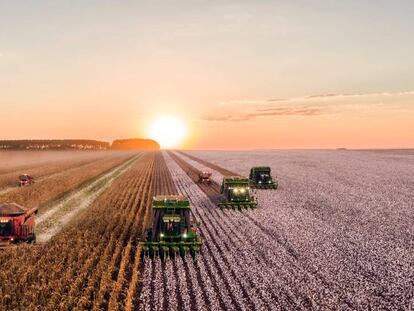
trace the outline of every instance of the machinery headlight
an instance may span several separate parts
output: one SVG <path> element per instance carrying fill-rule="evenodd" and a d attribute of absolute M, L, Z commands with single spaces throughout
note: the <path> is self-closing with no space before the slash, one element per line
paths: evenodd
<path fill-rule="evenodd" d="M 260 184 L 263 182 L 261 181 L 257 182 Z"/>
<path fill-rule="evenodd" d="M 238 188 L 234 188 L 234 192 L 237 193 L 239 192 L 239 189 Z"/>
<path fill-rule="evenodd" d="M 241 193 L 245 193 L 246 191 L 247 190 L 243 188 L 239 191 L 241 191 Z"/>
<path fill-rule="evenodd" d="M 273 183 L 271 182 L 273 181 L 268 181 L 269 184 Z"/>
<path fill-rule="evenodd" d="M 187 233 L 184 233 L 183 236 L 183 238 L 187 238 Z"/>
<path fill-rule="evenodd" d="M 165 236 L 164 235 L 162 232 L 160 235 L 161 238 Z"/>

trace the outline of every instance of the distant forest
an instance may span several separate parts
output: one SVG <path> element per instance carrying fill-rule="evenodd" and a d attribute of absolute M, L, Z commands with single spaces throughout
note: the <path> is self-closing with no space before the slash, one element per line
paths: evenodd
<path fill-rule="evenodd" d="M 0 140 L 0 150 L 108 150 L 112 149 L 119 150 L 157 150 L 160 148 L 158 143 L 156 141 L 144 139 L 132 139 L 116 140 L 112 143 L 94 140 L 62 139 L 64 140 Z"/>

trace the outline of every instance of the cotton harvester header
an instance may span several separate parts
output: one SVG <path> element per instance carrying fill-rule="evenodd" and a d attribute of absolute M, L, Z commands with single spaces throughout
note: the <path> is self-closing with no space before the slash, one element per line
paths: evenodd
<path fill-rule="evenodd" d="M 230 177 L 224 177 L 223 180 L 220 192 L 222 195 L 222 201 L 218 205 L 219 207 L 224 208 L 255 208 L 257 205 L 255 198 L 250 194 L 249 179 L 237 176 L 232 176 Z"/>
<path fill-rule="evenodd" d="M 271 168 L 269 167 L 254 167 L 252 168 L 251 168 L 249 177 L 251 186 L 254 188 L 263 189 L 277 189 L 278 185 L 277 181 L 273 181 L 271 174 Z"/>
<path fill-rule="evenodd" d="M 140 243 L 142 250 L 143 256 L 153 258 L 159 256 L 163 260 L 169 257 L 174 258 L 179 255 L 183 257 L 188 253 L 194 258 L 198 253 L 202 243 L 201 239 L 194 224 L 191 213 L 191 207 L 188 199 L 183 196 L 172 195 L 166 196 L 160 195 L 153 198 L 152 207 L 152 227 L 146 230 L 146 240 Z"/>

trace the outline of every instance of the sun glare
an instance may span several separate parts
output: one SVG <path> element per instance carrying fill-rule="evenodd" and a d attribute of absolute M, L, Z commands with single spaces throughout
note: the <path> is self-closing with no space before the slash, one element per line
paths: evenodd
<path fill-rule="evenodd" d="M 160 144 L 161 148 L 171 148 L 178 147 L 182 142 L 186 135 L 186 128 L 183 121 L 174 117 L 168 116 L 164 116 L 155 119 L 151 122 L 148 133 L 150 138 L 156 140 Z"/>

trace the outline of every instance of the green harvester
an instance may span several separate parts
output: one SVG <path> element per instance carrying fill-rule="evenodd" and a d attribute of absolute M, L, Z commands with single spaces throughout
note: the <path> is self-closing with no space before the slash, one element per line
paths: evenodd
<path fill-rule="evenodd" d="M 255 208 L 257 205 L 257 201 L 250 193 L 249 179 L 238 176 L 230 176 L 228 177 L 224 177 L 222 183 L 220 192 L 222 196 L 222 200 L 217 204 L 221 208 L 230 208 L 234 209 L 251 208 Z"/>
<path fill-rule="evenodd" d="M 277 189 L 278 185 L 277 181 L 273 180 L 271 174 L 271 168 L 269 167 L 253 167 L 250 171 L 249 180 L 250 178 L 250 184 L 252 188 L 263 189 Z"/>
<path fill-rule="evenodd" d="M 176 195 L 159 195 L 152 198 L 152 227 L 146 230 L 146 240 L 140 243 L 143 256 L 152 258 L 159 257 L 163 260 L 169 257 L 174 259 L 178 256 L 184 257 L 189 253 L 194 259 L 200 250 L 202 242 L 192 218 L 191 206 L 187 197 Z"/>

